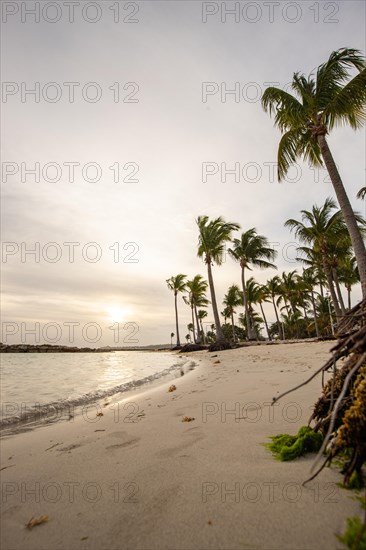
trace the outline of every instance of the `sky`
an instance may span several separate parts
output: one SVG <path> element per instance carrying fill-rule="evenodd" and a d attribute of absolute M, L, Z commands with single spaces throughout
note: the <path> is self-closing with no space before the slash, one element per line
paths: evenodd
<path fill-rule="evenodd" d="M 303 268 L 295 259 L 296 240 L 283 223 L 289 218 L 300 219 L 300 212 L 335 196 L 325 170 L 315 170 L 300 162 L 290 170 L 285 182 L 277 183 L 275 168 L 280 133 L 260 105 L 261 94 L 269 84 L 287 89 L 295 71 L 310 73 L 340 47 L 358 48 L 365 54 L 365 3 L 361 1 L 300 2 L 101 1 L 2 2 L 2 179 L 2 343 L 46 343 L 96 347 L 159 344 L 170 342 L 170 333 L 175 331 L 174 298 L 165 281 L 177 273 L 206 275 L 206 266 L 197 256 L 198 233 L 195 219 L 200 215 L 223 216 L 227 221 L 240 223 L 242 232 L 252 227 L 267 238 L 278 252 L 277 270 L 255 270 L 250 274 L 263 284 L 277 273 Z M 355 196 L 365 182 L 365 131 L 336 128 L 328 139 L 353 207 L 365 215 L 365 204 Z M 230 284 L 240 284 L 240 268 L 228 257 L 221 266 L 212 269 L 219 307 Z M 186 336 L 191 311 L 179 297 L 180 335 Z M 265 306 L 269 321 L 275 321 L 271 306 Z M 360 298 L 360 289 L 354 288 L 353 300 Z M 211 308 L 206 323 L 214 322 Z"/>

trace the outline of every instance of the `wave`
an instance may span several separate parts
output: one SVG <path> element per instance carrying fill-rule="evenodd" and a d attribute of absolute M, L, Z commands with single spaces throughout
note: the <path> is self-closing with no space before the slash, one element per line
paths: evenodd
<path fill-rule="evenodd" d="M 71 418 L 74 416 L 75 410 L 83 406 L 89 406 L 99 400 L 103 399 L 133 390 L 170 375 L 181 376 L 194 369 L 195 365 L 195 361 L 189 361 L 185 363 L 177 363 L 164 370 L 142 378 L 123 383 L 105 390 L 97 390 L 73 399 L 63 399 L 42 405 L 38 403 L 34 405 L 30 406 L 24 403 L 20 404 L 16 403 L 6 402 L 2 404 L 1 409 L 2 417 L 0 421 L 0 429 L 9 428 L 19 424 L 32 424 L 44 421 L 48 423 L 63 419 Z M 11 414 L 11 407 L 19 412 L 16 414 Z"/>

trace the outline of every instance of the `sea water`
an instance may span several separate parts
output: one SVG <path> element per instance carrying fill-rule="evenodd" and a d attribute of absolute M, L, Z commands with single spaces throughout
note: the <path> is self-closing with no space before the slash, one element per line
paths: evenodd
<path fill-rule="evenodd" d="M 121 395 L 126 392 L 149 385 L 155 381 L 180 376 L 187 368 L 192 368 L 193 363 L 172 353 L 166 352 L 118 351 L 101 353 L 11 353 L 1 354 L 0 384 L 1 390 L 1 402 L 0 425 L 7 425 L 38 417 L 42 417 L 56 410 L 60 411 L 84 405 L 111 396 Z"/>

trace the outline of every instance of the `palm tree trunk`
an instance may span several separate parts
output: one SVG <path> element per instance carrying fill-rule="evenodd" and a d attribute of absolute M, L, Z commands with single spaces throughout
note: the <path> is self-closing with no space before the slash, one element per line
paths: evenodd
<path fill-rule="evenodd" d="M 346 314 L 345 307 L 342 294 L 341 291 L 337 273 L 335 268 L 332 269 L 332 274 L 335 285 L 339 303 L 341 309 L 342 315 L 345 315 Z"/>
<path fill-rule="evenodd" d="M 272 295 L 272 300 L 275 312 L 277 323 L 279 329 L 279 333 L 281 340 L 285 340 L 283 328 L 281 323 L 279 319 L 278 313 L 275 302 L 274 295 Z"/>
<path fill-rule="evenodd" d="M 346 224 L 349 232 L 357 263 L 361 284 L 363 298 L 366 298 L 366 249 L 351 205 L 339 173 L 326 140 L 325 135 L 319 134 L 317 138 L 325 164 L 331 180 Z"/>
<path fill-rule="evenodd" d="M 349 286 L 345 287 L 347 288 L 348 302 L 348 308 L 350 311 L 351 307 L 351 287 Z"/>
<path fill-rule="evenodd" d="M 235 344 L 236 339 L 235 330 L 234 317 L 234 313 L 232 309 L 231 314 L 232 331 L 233 337 L 233 341 Z"/>
<path fill-rule="evenodd" d="M 205 334 L 204 332 L 202 320 L 201 318 L 200 320 L 201 333 L 202 339 L 202 343 L 205 344 L 206 342 Z"/>
<path fill-rule="evenodd" d="M 208 279 L 210 290 L 211 297 L 211 301 L 213 312 L 215 322 L 216 334 L 216 342 L 225 342 L 225 338 L 221 326 L 215 292 L 213 278 L 212 274 L 211 261 L 209 258 L 207 262 L 208 275 Z"/>
<path fill-rule="evenodd" d="M 321 335 L 319 328 L 316 312 L 315 300 L 313 291 L 311 288 L 311 299 L 313 308 L 314 320 L 314 321 L 316 332 L 317 337 L 319 338 Z"/>
<path fill-rule="evenodd" d="M 336 315 L 336 316 L 338 320 L 340 319 L 342 315 L 334 289 L 333 280 L 331 270 L 328 263 L 326 258 L 323 255 L 323 266 L 325 274 L 327 279 L 328 287 L 331 297 Z"/>
<path fill-rule="evenodd" d="M 202 339 L 202 334 L 200 334 L 200 327 L 198 317 L 196 304 L 194 302 L 194 311 L 196 323 L 197 337 L 196 343 L 201 343 Z"/>
<path fill-rule="evenodd" d="M 194 307 L 192 302 L 191 306 L 191 310 L 192 326 L 193 340 L 195 344 L 197 343 L 196 340 L 195 326 L 194 311 Z"/>
<path fill-rule="evenodd" d="M 177 294 L 175 291 L 175 309 L 176 325 L 176 329 L 177 341 L 176 345 L 178 346 L 182 345 L 180 343 L 179 329 L 178 322 L 178 317 L 177 300 Z"/>
<path fill-rule="evenodd" d="M 244 301 L 245 315 L 246 323 L 247 335 L 247 339 L 250 340 L 255 340 L 256 338 L 255 334 L 253 334 L 253 331 L 250 318 L 248 302 L 246 290 L 245 277 L 245 269 L 243 266 L 241 269 L 241 278 L 243 294 Z"/>
<path fill-rule="evenodd" d="M 265 325 L 269 341 L 271 341 L 271 337 L 269 331 L 269 329 L 266 317 L 264 313 L 264 312 L 261 301 L 259 303 L 262 315 Z"/>

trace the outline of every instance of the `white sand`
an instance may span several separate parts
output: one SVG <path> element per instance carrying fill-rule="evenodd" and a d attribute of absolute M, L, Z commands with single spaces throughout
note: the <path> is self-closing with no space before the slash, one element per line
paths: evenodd
<path fill-rule="evenodd" d="M 273 396 L 303 381 L 329 357 L 330 342 L 256 346 L 216 353 L 201 352 L 188 356 L 199 364 L 196 370 L 175 381 L 177 391 L 168 393 L 170 382 L 143 394 L 134 394 L 118 404 L 106 406 L 102 417 L 96 417 L 96 409 L 89 413 L 89 421 L 82 415 L 69 422 L 58 423 L 4 439 L 1 444 L 2 476 L 1 550 L 156 549 L 252 549 L 331 550 L 342 547 L 334 535 L 344 530 L 346 517 L 361 513 L 353 493 L 337 487 L 342 478 L 336 467 L 328 468 L 306 487 L 300 485 L 309 475 L 314 455 L 287 463 L 276 461 L 262 444 L 268 441 L 268 436 L 280 433 L 296 433 L 299 427 L 307 423 L 313 405 L 320 394 L 320 378 L 283 399 L 274 409 L 269 406 Z M 49 516 L 49 522 L 29 530 L 23 526 L 31 519 L 45 514 Z M 194 417 L 194 421 L 187 423 L 181 421 L 183 415 Z"/>

